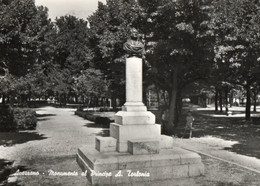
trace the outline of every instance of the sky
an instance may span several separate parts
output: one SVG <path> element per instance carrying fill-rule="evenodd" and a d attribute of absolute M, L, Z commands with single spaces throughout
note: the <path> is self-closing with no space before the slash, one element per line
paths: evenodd
<path fill-rule="evenodd" d="M 73 15 L 77 17 L 85 19 L 86 18 L 89 16 L 97 9 L 98 1 L 105 3 L 107 1 L 105 0 L 35 0 L 35 4 L 38 6 L 42 5 L 47 7 L 49 10 L 49 17 L 53 20 L 57 17 L 63 16 L 66 15 Z"/>

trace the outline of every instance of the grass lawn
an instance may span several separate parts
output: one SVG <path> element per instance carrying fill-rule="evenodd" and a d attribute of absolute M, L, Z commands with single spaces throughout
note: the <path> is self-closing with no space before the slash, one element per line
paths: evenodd
<path fill-rule="evenodd" d="M 239 142 L 226 149 L 235 152 L 239 154 L 251 156 L 255 157 L 260 159 L 260 112 L 252 113 L 253 118 L 254 120 L 250 122 L 245 121 L 244 107 L 232 107 L 230 110 L 232 111 L 232 115 L 226 116 L 224 112 L 215 112 L 213 106 L 208 108 L 197 108 L 193 109 L 193 115 L 195 119 L 194 124 L 193 122 L 194 129 L 192 137 L 202 137 L 208 135 L 217 137 L 226 140 L 235 141 Z M 183 136 L 185 121 L 185 116 L 184 114 L 177 129 L 176 134 L 179 138 Z M 188 131 L 187 134 L 183 137 L 188 137 Z"/>

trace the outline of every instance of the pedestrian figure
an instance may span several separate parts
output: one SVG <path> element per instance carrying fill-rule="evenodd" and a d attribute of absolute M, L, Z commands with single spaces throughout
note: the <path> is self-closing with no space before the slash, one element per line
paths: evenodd
<path fill-rule="evenodd" d="M 192 136 L 192 128 L 193 130 L 192 125 L 194 120 L 194 116 L 193 118 L 191 111 L 188 111 L 188 114 L 186 118 L 186 125 L 185 130 L 183 136 L 185 135 L 187 129 L 188 130 L 190 131 L 189 136 L 190 139 Z"/>

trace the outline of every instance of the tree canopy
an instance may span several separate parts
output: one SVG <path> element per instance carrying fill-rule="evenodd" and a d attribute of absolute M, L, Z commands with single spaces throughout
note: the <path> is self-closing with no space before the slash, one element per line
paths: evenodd
<path fill-rule="evenodd" d="M 22 103 L 31 98 L 48 97 L 54 97 L 60 102 L 66 104 L 69 99 L 82 97 L 82 100 L 101 97 L 111 98 L 114 106 L 117 97 L 124 104 L 125 94 L 125 60 L 127 56 L 122 45 L 127 41 L 131 28 L 137 29 L 145 46 L 145 53 L 142 57 L 144 62 L 144 87 L 152 85 L 160 92 L 167 92 L 168 97 L 165 102 L 170 111 L 169 123 L 166 127 L 168 133 L 173 133 L 173 128 L 178 125 L 178 120 L 181 115 L 182 105 L 182 98 L 190 93 L 202 93 L 211 92 L 215 94 L 215 104 L 223 105 L 222 98 L 224 93 L 226 108 L 235 93 L 242 96 L 245 91 L 247 101 L 246 112 L 246 119 L 250 121 L 250 113 L 251 99 L 255 101 L 259 92 L 260 56 L 260 5 L 259 1 L 239 0 L 232 1 L 224 0 L 211 1 L 207 0 L 126 0 L 109 0 L 104 4 L 99 2 L 97 10 L 85 20 L 69 15 L 62 16 L 53 21 L 48 18 L 48 9 L 42 6 L 36 7 L 33 0 L 5 0 L 0 2 L 0 94 L 5 102 L 5 97 L 9 97 L 11 101 L 16 99 Z"/>

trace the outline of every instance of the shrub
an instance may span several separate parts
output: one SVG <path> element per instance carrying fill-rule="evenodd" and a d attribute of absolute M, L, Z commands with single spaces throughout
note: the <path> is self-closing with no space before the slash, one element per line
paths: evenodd
<path fill-rule="evenodd" d="M 96 117 L 96 116 L 92 114 L 87 114 L 87 112 L 84 116 L 84 118 L 90 121 L 95 121 Z"/>
<path fill-rule="evenodd" d="M 27 130 L 28 129 L 34 129 L 36 128 L 37 120 L 36 116 L 36 112 L 30 109 L 26 108 L 13 108 L 13 114 L 14 122 L 16 126 L 17 129 Z"/>
<path fill-rule="evenodd" d="M 36 112 L 28 108 L 11 108 L 3 107 L 5 108 L 0 108 L 1 115 L 0 116 L 0 130 L 3 131 L 11 131 L 20 130 L 35 129 L 37 123 Z"/>
<path fill-rule="evenodd" d="M 86 119 L 90 121 L 95 121 L 95 120 L 98 116 L 93 115 L 93 113 L 92 112 L 80 111 L 75 111 L 75 115 L 77 115 L 84 118 L 85 119 Z"/>
<path fill-rule="evenodd" d="M 75 115 L 77 115 L 81 117 L 84 117 L 84 111 L 82 111 L 76 110 L 75 113 Z"/>
<path fill-rule="evenodd" d="M 109 127 L 110 121 L 111 120 L 107 117 L 103 117 L 96 115 L 92 114 L 94 113 L 83 111 L 75 111 L 75 115 L 77 115 L 86 119 L 90 121 L 94 121 L 96 125 L 97 124 L 101 125 L 105 127 Z"/>
<path fill-rule="evenodd" d="M 99 124 L 105 127 L 109 127 L 110 123 L 110 119 L 106 117 L 97 117 L 95 120 L 95 124 Z"/>
<path fill-rule="evenodd" d="M 16 126 L 14 122 L 12 121 L 14 120 L 13 117 L 12 110 L 7 107 L 4 107 L 0 108 L 0 131 L 11 131 L 16 130 Z"/>

